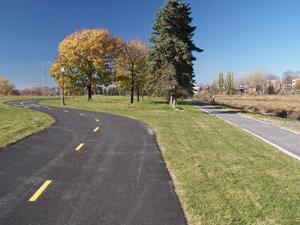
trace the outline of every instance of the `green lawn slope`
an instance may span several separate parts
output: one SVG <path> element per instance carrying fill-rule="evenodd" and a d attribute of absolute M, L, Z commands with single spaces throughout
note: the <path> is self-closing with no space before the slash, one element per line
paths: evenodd
<path fill-rule="evenodd" d="M 0 149 L 5 147 L 30 135 L 46 128 L 50 126 L 54 121 L 52 117 L 46 114 L 31 110 L 10 106 L 3 104 L 6 102 L 19 100 L 23 100 L 34 99 L 31 97 L 0 97 Z M 42 99 L 41 97 L 36 99 Z"/>
<path fill-rule="evenodd" d="M 156 130 L 157 140 L 168 169 L 175 184 L 177 192 L 190 224 L 300 224 L 300 194 L 299 190 L 300 182 L 300 162 L 290 157 L 259 139 L 224 121 L 206 113 L 180 100 L 177 111 L 171 108 L 164 99 L 148 99 L 133 105 L 128 105 L 129 98 L 119 97 L 94 97 L 91 103 L 85 98 L 78 98 L 74 100 L 66 100 L 66 107 L 105 112 L 136 118 L 150 125 Z M 60 101 L 52 101 L 46 103 L 55 106 L 60 106 Z"/>

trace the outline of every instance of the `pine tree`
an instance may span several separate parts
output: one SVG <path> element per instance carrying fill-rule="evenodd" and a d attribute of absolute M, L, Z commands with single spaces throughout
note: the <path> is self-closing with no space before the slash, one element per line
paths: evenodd
<path fill-rule="evenodd" d="M 273 85 L 270 85 L 268 86 L 266 91 L 268 95 L 276 94 L 275 93 L 275 91 Z"/>
<path fill-rule="evenodd" d="M 149 75 L 148 79 L 149 83 L 149 88 L 155 93 L 159 95 L 168 97 L 170 104 L 175 108 L 177 104 L 177 98 L 192 96 L 193 92 L 194 74 L 193 65 L 192 61 L 197 60 L 192 54 L 193 51 L 200 52 L 204 51 L 196 47 L 192 40 L 196 27 L 189 25 L 192 21 L 189 3 L 182 3 L 177 0 L 167 0 L 164 6 L 156 14 L 155 22 L 152 26 L 153 31 L 149 41 L 154 44 L 148 54 L 148 61 Z"/>

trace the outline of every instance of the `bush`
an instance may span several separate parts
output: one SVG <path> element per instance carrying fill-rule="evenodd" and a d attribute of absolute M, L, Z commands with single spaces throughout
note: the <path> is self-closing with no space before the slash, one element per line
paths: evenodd
<path fill-rule="evenodd" d="M 267 90 L 266 90 L 268 95 L 275 94 L 275 93 L 273 85 L 269 85 L 267 88 Z"/>

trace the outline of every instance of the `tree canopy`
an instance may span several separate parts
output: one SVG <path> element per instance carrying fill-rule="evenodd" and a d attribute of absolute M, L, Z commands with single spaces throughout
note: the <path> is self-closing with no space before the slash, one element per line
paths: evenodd
<path fill-rule="evenodd" d="M 87 87 L 88 93 L 88 100 L 91 101 L 92 97 L 92 85 L 107 85 L 111 83 L 112 79 L 112 73 L 114 62 L 118 55 L 123 44 L 122 40 L 118 37 L 111 37 L 110 33 L 105 29 L 84 29 L 75 32 L 63 40 L 59 45 L 59 54 L 51 68 L 50 76 L 55 77 L 58 84 L 60 84 L 61 77 L 60 68 L 63 66 L 66 72 L 65 76 L 67 84 L 77 87 Z"/>
<path fill-rule="evenodd" d="M 300 81 L 299 79 L 296 83 L 294 88 L 296 89 L 294 90 L 300 90 Z"/>
<path fill-rule="evenodd" d="M 219 92 L 222 93 L 223 91 L 224 80 L 223 76 L 223 72 L 220 72 L 219 75 L 218 82 Z"/>
<path fill-rule="evenodd" d="M 226 81 L 226 93 L 229 94 L 231 93 L 232 89 L 232 74 L 230 70 L 227 74 Z"/>
<path fill-rule="evenodd" d="M 15 88 L 15 85 L 7 80 L 5 77 L 0 77 L 0 94 L 5 95 L 12 95 Z"/>
<path fill-rule="evenodd" d="M 131 98 L 130 102 L 133 103 L 133 98 L 135 91 L 139 101 L 139 96 L 146 81 L 145 78 L 147 72 L 146 67 L 146 55 L 149 49 L 147 45 L 143 43 L 140 39 L 136 39 L 127 42 L 123 47 L 118 57 L 115 62 L 115 82 L 121 91 L 131 90 Z"/>
<path fill-rule="evenodd" d="M 185 97 L 193 95 L 194 72 L 192 61 L 197 60 L 192 54 L 193 51 L 202 52 L 203 50 L 195 46 L 192 40 L 196 27 L 189 25 L 192 21 L 189 3 L 182 3 L 177 0 L 168 0 L 162 8 L 156 14 L 155 22 L 152 26 L 153 31 L 149 41 L 154 44 L 151 48 L 148 55 L 149 83 L 150 88 L 156 93 L 168 97 L 170 104 L 174 107 L 176 106 L 178 97 Z"/>

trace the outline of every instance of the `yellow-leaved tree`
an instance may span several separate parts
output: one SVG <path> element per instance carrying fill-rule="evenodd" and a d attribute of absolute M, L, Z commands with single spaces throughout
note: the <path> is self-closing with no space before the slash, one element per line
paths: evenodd
<path fill-rule="evenodd" d="M 135 39 L 127 42 L 123 47 L 121 52 L 119 56 L 115 61 L 115 65 L 114 76 L 115 74 L 114 82 L 118 87 L 121 91 L 126 90 L 130 90 L 131 96 L 130 103 L 133 103 L 133 98 L 135 91 L 137 95 L 137 99 L 139 102 L 139 97 L 143 90 L 144 85 L 145 87 L 147 69 L 146 66 L 146 57 L 148 50 L 149 52 L 149 47 L 145 44 L 139 39 Z"/>
<path fill-rule="evenodd" d="M 14 84 L 9 82 L 5 77 L 0 77 L 0 94 L 5 95 L 12 95 L 14 88 L 15 90 L 15 86 Z"/>
<path fill-rule="evenodd" d="M 86 87 L 88 91 L 88 100 L 92 101 L 92 86 L 99 85 L 109 85 L 112 81 L 112 72 L 115 59 L 117 58 L 123 45 L 123 41 L 118 37 L 112 37 L 107 29 L 84 29 L 75 32 L 63 40 L 59 45 L 59 54 L 50 70 L 50 76 L 55 78 L 57 84 L 61 85 L 62 74 L 60 69 L 63 67 L 65 71 L 64 78 L 64 83 L 72 88 L 82 88 Z"/>
<path fill-rule="evenodd" d="M 299 79 L 296 83 L 294 89 L 295 87 L 295 90 L 299 91 L 300 89 L 300 81 Z"/>

